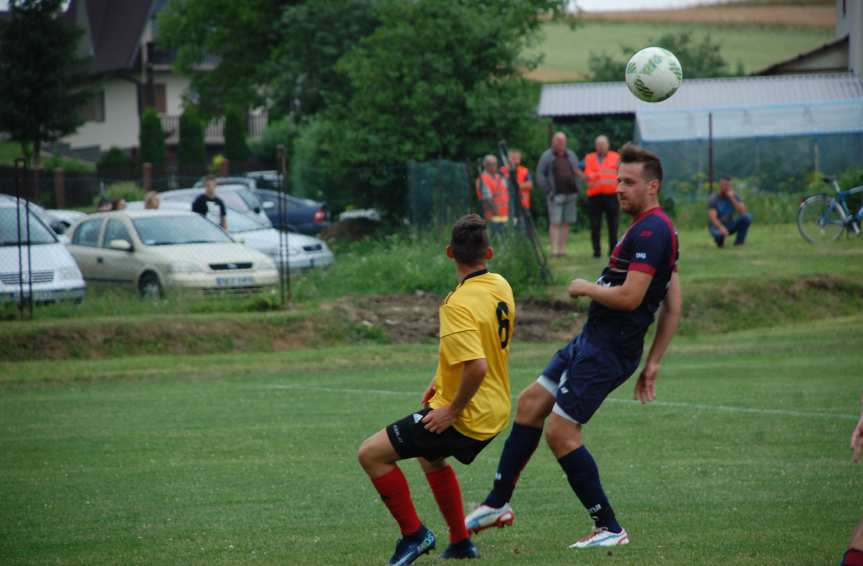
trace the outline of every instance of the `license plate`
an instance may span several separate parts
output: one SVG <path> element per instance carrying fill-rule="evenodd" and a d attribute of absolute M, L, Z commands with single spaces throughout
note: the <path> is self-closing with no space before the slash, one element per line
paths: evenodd
<path fill-rule="evenodd" d="M 254 278 L 250 276 L 238 276 L 236 277 L 217 277 L 216 282 L 217 286 L 223 287 L 246 286 L 254 284 Z"/>

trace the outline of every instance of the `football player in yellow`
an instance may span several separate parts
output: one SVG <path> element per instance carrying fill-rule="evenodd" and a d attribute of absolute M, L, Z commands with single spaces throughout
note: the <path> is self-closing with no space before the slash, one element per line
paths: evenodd
<path fill-rule="evenodd" d="M 511 288 L 503 276 L 488 272 L 485 263 L 493 257 L 484 220 L 473 213 L 455 222 L 446 254 L 455 261 L 459 284 L 443 301 L 439 309 L 439 359 L 434 378 L 422 397 L 423 408 L 386 427 L 364 441 L 358 452 L 359 461 L 403 533 L 389 565 L 407 565 L 434 548 L 436 537 L 418 518 L 405 477 L 395 462 L 410 458 L 418 459 L 449 529 L 450 544 L 441 557 L 447 559 L 478 558 L 478 553 L 464 525 L 464 512 L 460 488 L 455 474 L 444 458 L 451 456 L 464 464 L 470 464 L 481 450 L 507 425 L 511 406 L 508 359 L 515 324 L 515 304 Z"/>

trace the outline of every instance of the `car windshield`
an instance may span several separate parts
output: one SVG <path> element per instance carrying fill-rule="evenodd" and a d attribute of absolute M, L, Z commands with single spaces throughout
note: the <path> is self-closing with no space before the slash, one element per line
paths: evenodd
<path fill-rule="evenodd" d="M 225 243 L 233 241 L 222 230 L 199 215 L 191 215 L 185 214 L 174 216 L 159 216 L 135 218 L 133 224 L 141 241 L 146 245 L 173 245 L 207 243 Z"/>
<path fill-rule="evenodd" d="M 25 207 L 0 207 L 0 246 L 14 246 L 19 244 L 19 235 L 18 224 L 20 220 L 20 236 L 23 244 L 27 244 L 27 224 Z M 32 245 L 53 244 L 58 241 L 49 228 L 48 229 L 31 210 L 29 218 L 29 230 L 30 234 L 29 241 Z"/>
<path fill-rule="evenodd" d="M 231 233 L 245 232 L 265 229 L 270 228 L 251 216 L 229 208 L 227 210 L 227 219 L 228 231 Z M 211 218 L 211 220 L 218 221 L 218 218 Z"/>

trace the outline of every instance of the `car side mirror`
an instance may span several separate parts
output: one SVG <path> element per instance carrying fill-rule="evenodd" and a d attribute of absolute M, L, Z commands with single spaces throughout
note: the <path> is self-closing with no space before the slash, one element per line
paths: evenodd
<path fill-rule="evenodd" d="M 270 201 L 266 201 L 262 203 L 263 208 L 266 209 L 270 209 L 274 207 L 276 205 L 272 202 Z"/>
<path fill-rule="evenodd" d="M 130 252 L 133 250 L 132 245 L 129 241 L 122 239 L 114 239 L 109 242 L 109 248 L 114 250 Z"/>
<path fill-rule="evenodd" d="M 255 206 L 254 211 L 256 214 L 260 214 L 261 210 L 261 207 L 256 207 Z"/>

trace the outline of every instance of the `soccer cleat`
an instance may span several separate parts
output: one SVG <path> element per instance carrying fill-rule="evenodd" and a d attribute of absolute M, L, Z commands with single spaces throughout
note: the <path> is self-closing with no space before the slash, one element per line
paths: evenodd
<path fill-rule="evenodd" d="M 614 533 L 610 531 L 605 527 L 601 527 L 593 530 L 590 534 L 584 537 L 575 543 L 569 546 L 570 549 L 580 549 L 598 547 L 606 547 L 629 544 L 628 533 L 623 529 L 618 533 Z"/>
<path fill-rule="evenodd" d="M 420 530 L 415 534 L 408 537 L 403 537 L 397 541 L 396 547 L 393 555 L 388 563 L 388 566 L 405 566 L 412 563 L 422 555 L 428 553 L 435 547 L 436 541 L 435 534 L 425 526 L 421 526 Z"/>
<path fill-rule="evenodd" d="M 446 550 L 440 555 L 440 559 L 474 559 L 479 558 L 479 551 L 469 538 L 468 538 L 458 542 L 450 544 Z"/>
<path fill-rule="evenodd" d="M 468 531 L 475 534 L 485 529 L 494 527 L 501 528 L 506 525 L 512 525 L 514 521 L 514 513 L 509 503 L 505 503 L 502 507 L 498 508 L 491 507 L 483 504 L 472 511 L 465 519 L 465 526 Z"/>

